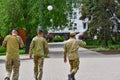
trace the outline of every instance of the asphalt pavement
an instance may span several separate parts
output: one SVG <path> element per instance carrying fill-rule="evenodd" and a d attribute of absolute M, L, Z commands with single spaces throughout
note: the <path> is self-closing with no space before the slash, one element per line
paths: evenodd
<path fill-rule="evenodd" d="M 120 80 L 120 54 L 116 54 L 106 55 L 83 48 L 80 48 L 79 51 L 80 57 L 80 61 L 79 70 L 76 75 L 76 80 Z M 66 63 L 63 62 L 63 43 L 49 43 L 50 47 L 50 49 L 49 58 L 45 58 L 44 66 L 43 71 L 43 75 L 42 80 L 68 80 L 67 77 L 67 76 L 69 73 L 69 64 L 68 62 Z M 20 71 L 19 80 L 34 80 L 33 65 L 33 59 L 29 59 L 29 55 L 27 54 L 25 55 L 20 55 L 21 62 Z M 5 73 L 5 56 L 0 56 L 0 80 L 3 80 Z"/>

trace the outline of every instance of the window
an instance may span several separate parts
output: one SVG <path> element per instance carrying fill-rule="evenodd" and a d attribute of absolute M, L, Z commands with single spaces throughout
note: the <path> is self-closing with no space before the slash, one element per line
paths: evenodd
<path fill-rule="evenodd" d="M 77 6 L 76 2 L 75 4 L 74 2 L 72 5 L 73 8 L 76 8 Z"/>
<path fill-rule="evenodd" d="M 69 14 L 70 19 L 72 19 L 72 13 Z"/>
<path fill-rule="evenodd" d="M 74 23 L 74 26 L 77 26 L 77 23 Z"/>
<path fill-rule="evenodd" d="M 83 29 L 86 29 L 86 24 L 87 23 L 83 22 Z"/>
<path fill-rule="evenodd" d="M 77 12 L 74 12 L 74 19 L 77 19 Z"/>

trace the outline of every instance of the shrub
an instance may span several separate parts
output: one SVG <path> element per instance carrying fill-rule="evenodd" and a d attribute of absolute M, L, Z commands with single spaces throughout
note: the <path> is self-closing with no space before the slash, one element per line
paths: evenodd
<path fill-rule="evenodd" d="M 6 52 L 6 48 L 0 46 L 0 53 L 5 53 Z"/>
<path fill-rule="evenodd" d="M 88 44 L 86 45 L 96 45 L 94 46 L 99 45 L 98 40 L 94 40 L 89 38 L 84 38 L 86 39 L 82 39 Z"/>
<path fill-rule="evenodd" d="M 53 38 L 54 42 L 61 42 L 65 40 L 64 36 L 56 36 Z"/>
<path fill-rule="evenodd" d="M 6 48 L 0 46 L 0 55 L 5 55 L 6 53 Z M 19 54 L 25 54 L 25 50 L 21 49 L 19 50 Z"/>
<path fill-rule="evenodd" d="M 120 45 L 111 45 L 107 47 L 110 49 L 120 49 Z"/>
<path fill-rule="evenodd" d="M 44 35 L 44 36 L 48 42 L 53 42 L 53 35 L 51 34 L 48 34 Z"/>
<path fill-rule="evenodd" d="M 19 50 L 19 54 L 25 54 L 25 50 L 21 49 Z"/>

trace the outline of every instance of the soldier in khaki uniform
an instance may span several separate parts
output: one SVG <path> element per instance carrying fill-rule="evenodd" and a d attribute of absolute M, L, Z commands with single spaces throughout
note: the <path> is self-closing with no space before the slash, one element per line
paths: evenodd
<path fill-rule="evenodd" d="M 82 46 L 86 45 L 86 42 L 85 42 L 81 40 L 76 40 L 75 37 L 76 33 L 74 32 L 70 32 L 70 39 L 66 41 L 65 45 L 64 46 L 64 60 L 65 64 L 67 61 L 66 57 L 68 56 L 70 67 L 70 74 L 68 76 L 68 80 L 75 80 L 75 77 L 74 77 L 79 68 L 79 62 L 80 64 L 79 57 L 78 50 L 80 46 Z"/>
<path fill-rule="evenodd" d="M 34 76 L 36 80 L 41 80 L 42 79 L 43 69 L 44 57 L 45 56 L 43 55 L 48 56 L 48 51 L 49 53 L 48 47 L 48 43 L 47 42 L 43 37 L 43 31 L 40 29 L 38 29 L 37 33 L 38 35 L 33 38 L 31 42 L 29 52 L 30 58 L 32 58 L 32 50 L 34 54 Z M 44 51 L 45 49 L 45 53 Z"/>
<path fill-rule="evenodd" d="M 3 42 L 2 46 L 7 48 L 6 53 L 6 75 L 4 80 L 10 80 L 10 76 L 12 72 L 13 69 L 13 75 L 12 80 L 18 80 L 19 76 L 19 69 L 20 63 L 19 52 L 19 48 L 22 48 L 24 45 L 21 37 L 17 35 L 17 31 L 16 30 L 12 30 L 12 34 L 5 37 L 4 41 Z"/>

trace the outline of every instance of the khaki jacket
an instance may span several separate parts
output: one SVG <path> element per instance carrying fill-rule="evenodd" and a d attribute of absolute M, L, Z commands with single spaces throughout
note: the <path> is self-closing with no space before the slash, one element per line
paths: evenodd
<path fill-rule="evenodd" d="M 24 44 L 21 37 L 19 36 L 13 35 L 10 35 L 6 36 L 2 44 L 3 47 L 6 47 L 6 51 L 7 55 L 6 53 L 7 58 L 15 58 L 19 57 L 19 48 L 21 48 L 25 45 Z"/>
<path fill-rule="evenodd" d="M 79 58 L 78 50 L 80 46 L 85 46 L 86 44 L 87 43 L 81 40 L 77 40 L 73 38 L 71 38 L 65 42 L 64 49 L 64 59 L 65 57 L 66 59 L 67 55 L 69 60 L 73 60 Z"/>
<path fill-rule="evenodd" d="M 31 56 L 33 51 L 34 55 L 34 56 L 38 56 L 43 57 L 45 53 L 47 55 L 49 51 L 48 48 L 48 44 L 46 40 L 42 37 L 37 36 L 33 38 L 30 45 L 29 53 Z"/>

